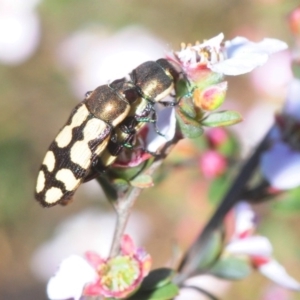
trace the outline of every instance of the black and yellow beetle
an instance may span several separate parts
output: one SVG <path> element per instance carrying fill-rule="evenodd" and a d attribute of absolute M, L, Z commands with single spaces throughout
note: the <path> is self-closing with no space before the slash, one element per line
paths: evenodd
<path fill-rule="evenodd" d="M 97 176 L 99 169 L 108 167 L 113 163 L 123 148 L 146 122 L 155 122 L 156 115 L 154 107 L 154 103 L 161 102 L 174 88 L 174 83 L 178 76 L 177 70 L 165 59 L 161 59 L 155 62 L 150 61 L 140 65 L 130 73 L 130 77 L 117 80 L 108 85 L 103 85 L 86 94 L 86 98 L 74 108 L 66 124 L 60 131 L 55 139 L 51 144 L 45 156 L 38 175 L 35 193 L 35 197 L 43 206 L 48 207 L 58 204 L 67 204 L 80 184 Z"/>
<path fill-rule="evenodd" d="M 60 131 L 50 146 L 45 156 L 38 175 L 35 193 L 36 199 L 44 206 L 52 206 L 58 204 L 66 204 L 89 172 L 91 167 L 106 147 L 110 139 L 114 127 L 115 127 L 125 119 L 130 110 L 130 102 L 134 102 L 138 97 L 133 85 L 122 80 L 117 80 L 108 85 L 104 85 L 100 86 L 93 91 L 86 94 L 86 98 L 78 105 L 73 110 L 66 124 Z"/>

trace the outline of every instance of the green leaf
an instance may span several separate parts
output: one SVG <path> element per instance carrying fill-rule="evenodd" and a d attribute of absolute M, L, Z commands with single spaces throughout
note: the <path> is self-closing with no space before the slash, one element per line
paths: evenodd
<path fill-rule="evenodd" d="M 213 231 L 210 236 L 206 241 L 206 243 L 201 245 L 199 251 L 198 255 L 200 256 L 200 259 L 196 270 L 201 272 L 211 266 L 218 258 L 223 248 L 223 230 L 219 228 Z"/>
<path fill-rule="evenodd" d="M 230 157 L 232 158 L 234 155 L 238 155 L 240 150 L 240 146 L 239 143 L 233 133 L 232 133 L 227 130 L 228 138 L 225 142 L 220 145 L 218 145 L 217 150 L 219 152 L 225 156 Z"/>
<path fill-rule="evenodd" d="M 280 200 L 273 203 L 274 208 L 280 212 L 281 213 L 289 213 L 293 212 L 295 213 L 299 212 L 300 208 L 300 200 L 299 202 L 300 194 L 300 187 L 299 187 L 292 189 L 285 192 L 280 198 Z"/>
<path fill-rule="evenodd" d="M 154 184 L 151 176 L 146 174 L 143 174 L 139 175 L 132 180 L 130 182 L 131 185 L 135 187 L 142 188 L 148 188 L 153 186 Z"/>
<path fill-rule="evenodd" d="M 248 260 L 236 258 L 237 257 L 225 257 L 227 258 L 223 258 L 216 262 L 216 263 L 210 271 L 211 274 L 220 278 L 232 280 L 239 280 L 249 276 L 252 271 L 252 269 Z"/>
<path fill-rule="evenodd" d="M 177 286 L 172 283 L 170 283 L 165 285 L 160 288 L 149 291 L 145 291 L 139 290 L 133 295 L 130 297 L 126 299 L 128 300 L 167 300 L 172 299 L 177 295 L 179 290 Z"/>
<path fill-rule="evenodd" d="M 230 177 L 227 171 L 225 174 L 213 180 L 211 184 L 210 185 L 208 194 L 209 198 L 209 199 L 213 204 L 217 204 L 224 194 L 228 189 L 231 182 L 231 175 Z"/>
<path fill-rule="evenodd" d="M 151 290 L 159 288 L 169 283 L 174 275 L 174 270 L 167 268 L 158 268 L 160 269 L 152 270 L 149 274 L 143 281 L 140 288 L 142 290 Z"/>
<path fill-rule="evenodd" d="M 176 109 L 176 118 L 178 122 L 178 124 L 182 133 L 185 138 L 195 138 L 201 136 L 203 133 L 203 129 L 200 123 L 198 122 L 194 119 L 190 117 L 183 113 L 180 109 Z"/>
<path fill-rule="evenodd" d="M 177 106 L 176 107 L 177 112 L 178 110 L 186 116 L 192 118 L 192 119 L 196 119 L 197 115 L 197 112 L 196 112 L 194 103 L 192 98 L 182 98 Z"/>
<path fill-rule="evenodd" d="M 217 127 L 233 125 L 242 121 L 242 117 L 241 116 L 238 112 L 234 111 L 220 111 L 218 112 L 212 113 L 208 115 L 208 116 L 201 120 L 201 124 L 204 126 L 211 127 Z"/>
<path fill-rule="evenodd" d="M 142 163 L 134 167 L 124 167 L 112 166 L 109 171 L 109 177 L 114 179 L 119 178 L 123 179 L 124 180 L 130 181 L 140 173 L 145 167 L 146 162 L 142 162 Z M 152 160 L 151 157 L 149 160 L 153 161 Z"/>
<path fill-rule="evenodd" d="M 185 276 L 185 272 L 195 275 L 202 274 L 211 268 L 215 263 L 218 259 L 223 249 L 223 244 L 224 236 L 222 227 L 209 231 L 205 237 L 205 238 L 200 237 L 199 239 L 194 242 L 190 249 L 191 252 L 184 262 L 183 271 L 182 273 L 178 274 L 178 278 Z"/>
<path fill-rule="evenodd" d="M 292 63 L 292 69 L 294 77 L 298 79 L 300 78 L 300 69 L 299 64 L 298 62 L 294 63 L 296 62 Z"/>
<path fill-rule="evenodd" d="M 196 138 L 192 141 L 195 146 L 200 152 L 201 154 L 204 151 L 208 150 L 210 147 L 209 142 L 207 138 L 207 137 L 202 135 L 202 136 Z"/>
<path fill-rule="evenodd" d="M 118 198 L 118 194 L 116 189 L 113 184 L 109 181 L 107 177 L 103 175 L 104 176 L 100 175 L 101 176 L 97 177 L 97 180 L 101 186 L 108 200 L 109 199 L 111 201 L 116 201 Z"/>
<path fill-rule="evenodd" d="M 180 98 L 188 96 L 190 93 L 190 88 L 189 84 L 186 80 L 182 79 L 178 81 L 177 81 L 175 89 L 176 89 L 176 95 L 180 100 Z"/>
<path fill-rule="evenodd" d="M 129 184 L 127 180 L 120 178 L 115 178 L 117 179 L 113 179 L 112 182 L 115 189 L 119 192 L 126 192 L 128 190 L 129 186 Z"/>

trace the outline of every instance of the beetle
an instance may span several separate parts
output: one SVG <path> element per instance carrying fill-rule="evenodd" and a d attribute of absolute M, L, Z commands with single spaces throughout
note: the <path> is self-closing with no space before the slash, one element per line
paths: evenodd
<path fill-rule="evenodd" d="M 114 81 L 110 84 L 101 86 L 93 91 L 86 94 L 86 98 L 73 110 L 67 122 L 50 146 L 45 156 L 38 175 L 35 194 L 36 199 L 46 208 L 58 204 L 67 204 L 81 183 L 91 180 L 113 163 L 124 147 L 128 147 L 135 134 L 142 126 L 148 122 L 156 123 L 156 114 L 154 105 L 171 93 L 179 73 L 165 58 L 159 60 L 145 62 L 132 71 L 127 78 L 122 78 Z"/>
<path fill-rule="evenodd" d="M 107 167 L 114 163 L 120 153 L 125 148 L 132 147 L 131 142 L 135 134 L 147 123 L 152 122 L 156 126 L 156 112 L 154 107 L 155 103 L 161 103 L 165 106 L 174 106 L 178 102 L 167 102 L 161 101 L 174 90 L 177 81 L 181 73 L 166 59 L 160 59 L 156 61 L 148 61 L 140 65 L 129 74 L 129 80 L 135 87 L 140 97 L 131 105 L 131 109 L 126 117 L 115 129 L 115 137 L 109 141 L 108 145 L 101 155 L 99 163 L 100 172 L 102 167 Z M 156 128 L 156 132 L 160 134 L 158 129 Z"/>
<path fill-rule="evenodd" d="M 136 88 L 129 82 L 125 82 L 125 78 L 120 80 L 116 80 L 110 84 L 100 86 L 93 91 L 86 93 L 85 99 L 78 105 L 73 110 L 67 122 L 59 132 L 55 139 L 51 144 L 46 154 L 39 171 L 36 184 L 35 197 L 43 206 L 48 207 L 58 204 L 67 204 L 72 197 L 78 187 L 89 173 L 94 164 L 96 164 L 99 156 L 104 150 L 109 142 L 114 128 L 125 119 L 130 110 L 130 104 L 137 100 L 138 96 L 136 92 Z"/>

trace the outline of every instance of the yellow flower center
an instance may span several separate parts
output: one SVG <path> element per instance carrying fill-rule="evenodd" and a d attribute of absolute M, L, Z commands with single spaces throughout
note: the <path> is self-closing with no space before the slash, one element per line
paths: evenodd
<path fill-rule="evenodd" d="M 140 266 L 138 261 L 131 257 L 127 256 L 118 256 L 109 260 L 108 260 L 106 264 L 102 265 L 100 269 L 98 270 L 101 284 L 104 288 L 113 292 L 121 292 L 127 289 L 135 283 L 137 278 L 140 276 Z"/>

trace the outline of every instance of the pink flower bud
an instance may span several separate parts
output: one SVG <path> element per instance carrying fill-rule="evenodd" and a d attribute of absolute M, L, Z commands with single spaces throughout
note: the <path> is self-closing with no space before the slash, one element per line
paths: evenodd
<path fill-rule="evenodd" d="M 290 29 L 293 34 L 298 35 L 300 34 L 300 7 L 298 7 L 292 11 L 289 15 L 288 18 L 288 22 Z"/>
<path fill-rule="evenodd" d="M 217 147 L 223 145 L 228 139 L 228 135 L 225 129 L 221 127 L 216 127 L 214 128 L 210 128 L 206 133 L 207 138 L 212 147 Z"/>
<path fill-rule="evenodd" d="M 202 90 L 198 88 L 194 90 L 193 97 L 195 105 L 201 109 L 207 111 L 211 111 L 216 109 L 221 106 L 224 101 L 227 88 L 227 82 L 222 82 L 222 83 L 211 86 L 203 90 Z"/>
<path fill-rule="evenodd" d="M 226 158 L 216 151 L 210 150 L 206 152 L 201 156 L 199 163 L 200 168 L 203 173 L 204 176 L 209 179 L 213 179 L 223 174 L 224 174 L 225 171 L 227 167 L 227 163 Z"/>

